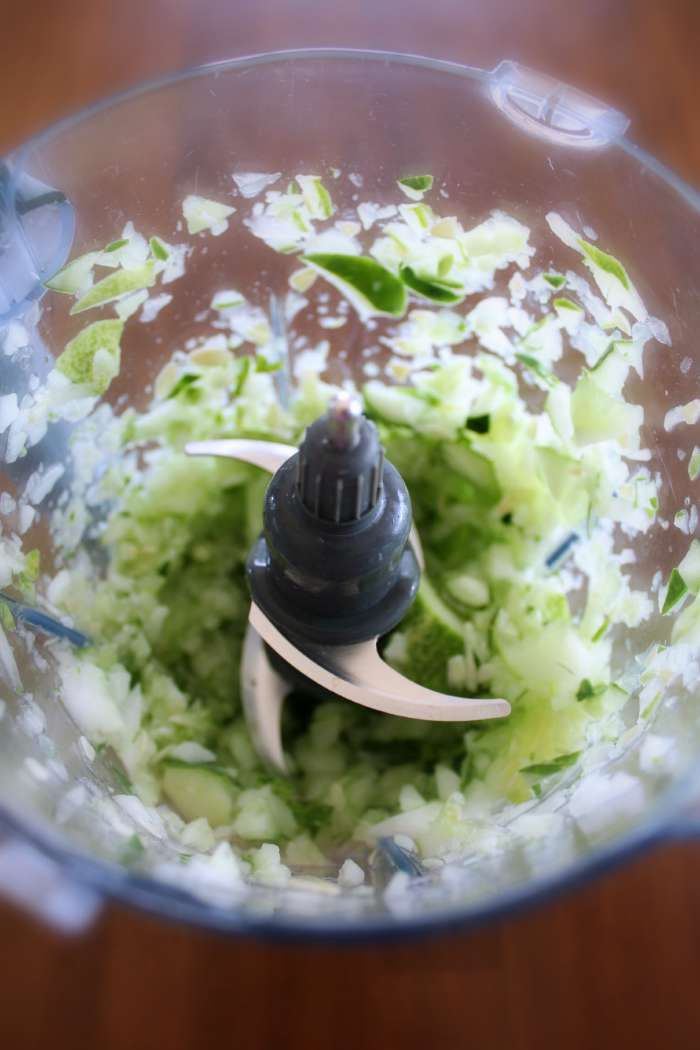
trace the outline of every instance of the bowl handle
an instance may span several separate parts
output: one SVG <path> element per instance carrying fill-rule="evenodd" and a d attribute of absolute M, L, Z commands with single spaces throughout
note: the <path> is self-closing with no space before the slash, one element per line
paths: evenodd
<path fill-rule="evenodd" d="M 594 98 L 547 75 L 539 73 L 512 61 L 502 61 L 486 78 L 489 94 L 499 110 L 524 131 L 554 144 L 587 149 L 605 147 L 623 136 L 629 125 L 629 120 L 623 113 Z"/>
<path fill-rule="evenodd" d="M 29 175 L 16 172 L 8 161 L 0 164 L 0 327 L 24 316 L 29 306 L 40 298 L 46 290 L 45 282 L 65 264 L 72 247 L 75 231 L 75 216 L 73 207 L 62 192 Z"/>

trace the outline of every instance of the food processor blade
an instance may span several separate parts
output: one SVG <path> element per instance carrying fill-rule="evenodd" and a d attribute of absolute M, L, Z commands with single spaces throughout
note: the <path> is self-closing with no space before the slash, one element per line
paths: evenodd
<path fill-rule="evenodd" d="M 267 648 L 287 667 L 333 695 L 387 714 L 431 721 L 473 721 L 507 716 L 510 712 L 509 702 L 498 698 L 467 698 L 438 692 L 420 685 L 395 670 L 382 657 L 377 647 L 382 634 L 348 644 L 321 644 L 296 636 L 292 638 L 278 627 L 254 599 L 251 606 L 241 665 L 241 685 L 245 714 L 259 754 L 277 773 L 289 772 L 282 745 L 281 719 L 284 700 L 293 686 L 271 663 Z M 258 440 L 236 439 L 188 443 L 185 449 L 188 455 L 227 457 L 262 468 L 274 475 L 298 453 L 294 446 Z M 423 554 L 415 525 L 411 524 L 408 543 L 420 571 L 424 569 Z M 347 401 L 349 395 L 341 393 L 331 405 L 330 424 L 340 426 L 338 405 Z"/>

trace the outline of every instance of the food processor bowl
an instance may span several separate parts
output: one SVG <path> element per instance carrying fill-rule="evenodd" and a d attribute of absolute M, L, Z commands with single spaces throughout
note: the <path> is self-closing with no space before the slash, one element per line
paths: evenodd
<path fill-rule="evenodd" d="M 700 233 L 700 197 L 628 138 L 625 116 L 573 89 L 507 61 L 491 72 L 413 56 L 331 49 L 275 53 L 216 63 L 128 92 L 59 123 L 0 161 L 0 392 L 23 396 L 48 374 L 52 360 L 81 327 L 62 298 L 46 292 L 45 281 L 70 258 L 112 242 L 126 222 L 177 241 L 183 199 L 190 193 L 232 202 L 234 172 L 352 172 L 332 188 L 341 211 L 361 198 L 392 199 L 398 174 L 430 171 L 442 189 L 446 212 L 471 225 L 498 209 L 530 225 L 537 251 L 558 270 L 571 262 L 543 219 L 553 209 L 589 228 L 624 262 L 652 314 L 667 323 L 672 346 L 654 347 L 636 393 L 645 410 L 644 438 L 660 478 L 659 523 L 635 543 L 637 585 L 648 589 L 659 570 L 665 579 L 687 550 L 688 536 L 667 523 L 697 498 L 686 460 L 698 438 L 692 427 L 663 428 L 668 408 L 700 397 L 700 285 L 697 256 Z M 360 895 L 301 879 L 292 887 L 251 886 L 233 896 L 212 882 L 202 893 L 161 876 L 180 861 L 167 836 L 124 818 L 121 833 L 93 805 L 120 790 L 107 758 L 90 753 L 58 697 L 49 641 L 38 634 L 31 654 L 24 643 L 1 655 L 0 691 L 4 705 L 0 729 L 0 890 L 67 928 L 80 928 L 106 895 L 166 917 L 237 933 L 336 939 L 398 935 L 484 921 L 592 875 L 647 844 L 700 831 L 700 728 L 696 689 L 675 678 L 652 712 L 630 708 L 627 733 L 584 757 L 583 765 L 523 811 L 562 814 L 561 834 L 531 840 L 501 838 L 494 848 L 414 879 L 404 871 Z M 191 255 L 171 306 L 150 323 L 128 327 L 123 338 L 121 371 L 104 398 L 118 411 L 146 406 L 154 378 L 172 353 L 196 331 L 196 319 L 218 287 L 234 286 L 261 306 L 286 293 L 289 261 L 250 237 L 241 237 L 243 209 L 238 210 L 225 237 L 210 238 Z M 26 456 L 1 466 L 0 489 L 18 498 L 39 467 L 66 466 L 22 540 L 42 552 L 42 569 L 50 574 L 52 551 L 47 519 L 73 476 L 70 422 L 56 422 Z M 359 378 L 363 332 L 353 321 L 329 333 L 331 379 Z M 670 634 L 669 619 L 658 616 L 618 641 L 619 670 Z M 136 857 L 128 853 L 134 827 L 144 847 Z"/>

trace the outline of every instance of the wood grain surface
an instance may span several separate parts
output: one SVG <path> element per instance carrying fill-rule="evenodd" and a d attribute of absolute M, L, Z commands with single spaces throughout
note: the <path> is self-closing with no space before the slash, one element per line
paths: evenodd
<path fill-rule="evenodd" d="M 215 1048 L 402 1048 L 452 1047 L 581 1050 L 634 1047 L 695 1050 L 700 1044 L 700 848 L 688 843 L 663 849 L 525 916 L 476 932 L 399 945 L 346 949 L 279 946 L 226 939 L 162 924 L 118 907 L 108 907 L 90 934 L 67 940 L 7 906 L 0 906 L 0 1049 L 29 1050 L 42 1047 L 112 1050 Z M 330 45 L 413 51 L 489 68 L 507 56 L 553 74 L 615 104 L 632 118 L 632 137 L 692 182 L 700 181 L 697 57 L 700 43 L 700 5 L 697 0 L 382 0 L 47 0 L 35 3 L 3 0 L 0 7 L 0 154 L 55 119 L 117 89 L 186 65 L 270 49 Z"/>

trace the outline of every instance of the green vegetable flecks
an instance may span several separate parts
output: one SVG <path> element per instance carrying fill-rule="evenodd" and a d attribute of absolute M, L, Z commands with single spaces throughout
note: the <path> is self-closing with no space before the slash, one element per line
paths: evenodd
<path fill-rule="evenodd" d="M 468 417 L 466 424 L 467 429 L 471 430 L 476 433 L 483 434 L 488 433 L 490 429 L 490 414 L 484 414 L 484 415 Z"/>
<path fill-rule="evenodd" d="M 40 552 L 36 549 L 28 551 L 25 556 L 23 565 L 21 570 L 12 574 L 12 586 L 18 589 L 27 598 L 34 600 L 35 592 L 35 585 L 39 576 L 40 568 Z"/>
<path fill-rule="evenodd" d="M 605 617 L 602 623 L 593 635 L 591 639 L 592 642 L 596 642 L 602 639 L 608 629 L 610 622 L 609 617 Z"/>
<path fill-rule="evenodd" d="M 283 801 L 290 809 L 297 823 L 304 829 L 313 835 L 327 824 L 333 812 L 333 808 L 325 802 L 300 798 L 297 791 L 289 781 L 280 780 L 275 783 L 274 788 L 275 795 Z"/>
<path fill-rule="evenodd" d="M 188 398 L 191 398 L 193 389 L 199 380 L 199 376 L 195 373 L 185 373 L 179 377 L 167 395 L 166 400 L 169 400 L 178 397 L 183 394 L 187 393 Z"/>
<path fill-rule="evenodd" d="M 11 630 L 15 628 L 15 620 L 11 609 L 7 602 L 0 598 L 0 625 L 6 629 Z"/>
<path fill-rule="evenodd" d="M 163 242 L 158 237 L 154 236 L 150 238 L 150 248 L 153 256 L 160 261 L 165 261 L 169 258 L 170 253 Z"/>
<path fill-rule="evenodd" d="M 416 176 L 409 176 L 398 180 L 399 185 L 411 188 L 412 189 L 426 191 L 433 187 L 433 175 L 418 175 Z"/>
<path fill-rule="evenodd" d="M 143 857 L 145 853 L 145 848 L 142 840 L 138 834 L 132 834 L 123 847 L 121 858 L 121 863 L 126 867 L 133 865 L 140 861 Z"/>
<path fill-rule="evenodd" d="M 27 553 L 25 559 L 24 574 L 31 582 L 35 582 L 39 576 L 40 566 L 40 553 L 38 549 L 33 549 Z"/>
<path fill-rule="evenodd" d="M 583 308 L 566 297 L 558 297 L 553 300 L 553 304 L 556 310 L 565 310 L 579 312 L 583 312 Z"/>
<path fill-rule="evenodd" d="M 600 269 L 614 277 L 618 280 L 625 290 L 629 291 L 632 286 L 627 273 L 623 265 L 615 258 L 594 245 L 582 239 L 578 240 L 581 251 L 587 259 Z"/>
<path fill-rule="evenodd" d="M 537 763 L 521 768 L 521 773 L 539 777 L 544 777 L 553 775 L 575 764 L 581 753 L 579 750 L 571 753 L 561 755 L 550 761 L 541 763 Z"/>
<path fill-rule="evenodd" d="M 255 371 L 259 373 L 272 373 L 282 370 L 282 361 L 269 361 L 263 354 L 258 353 L 255 358 Z"/>
<path fill-rule="evenodd" d="M 401 279 L 406 286 L 422 297 L 435 302 L 450 304 L 460 302 L 464 297 L 464 292 L 459 284 L 442 280 L 420 277 L 410 266 L 402 266 L 399 271 Z"/>
<path fill-rule="evenodd" d="M 251 369 L 251 357 L 245 357 L 240 360 L 238 368 L 238 373 L 235 384 L 231 393 L 232 401 L 240 396 L 242 392 Z"/>
<path fill-rule="evenodd" d="M 592 372 L 597 371 L 615 350 L 616 342 L 612 341 L 594 364 L 590 370 Z"/>
<path fill-rule="evenodd" d="M 581 702 L 595 698 L 603 693 L 607 687 L 604 683 L 594 686 L 588 678 L 583 678 L 576 694 L 576 701 Z"/>
<path fill-rule="evenodd" d="M 533 373 L 536 377 L 543 381 L 547 386 L 554 386 L 557 381 L 556 376 L 542 365 L 533 355 L 517 351 L 516 356 L 517 360 Z"/>
<path fill-rule="evenodd" d="M 688 592 L 688 588 L 686 583 L 677 568 L 673 568 L 670 574 L 662 609 L 662 614 L 664 615 L 672 611 L 685 596 Z"/>
<path fill-rule="evenodd" d="M 433 187 L 433 175 L 416 175 L 414 176 L 408 176 L 397 180 L 398 187 L 410 198 L 414 200 L 418 200 L 422 199 L 423 195 Z"/>
<path fill-rule="evenodd" d="M 134 794 L 134 789 L 133 785 L 124 771 L 118 764 L 114 763 L 110 767 L 112 775 L 120 791 L 126 794 Z"/>
<path fill-rule="evenodd" d="M 123 239 L 116 240 L 107 245 L 104 250 L 105 253 L 111 253 L 116 251 L 128 244 L 129 242 L 128 238 L 121 238 Z"/>

